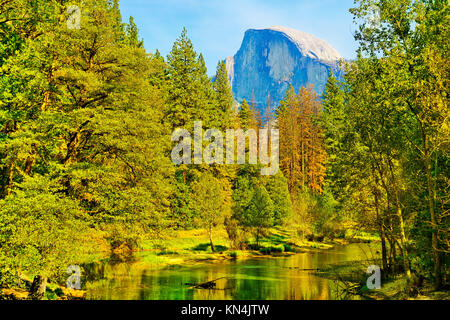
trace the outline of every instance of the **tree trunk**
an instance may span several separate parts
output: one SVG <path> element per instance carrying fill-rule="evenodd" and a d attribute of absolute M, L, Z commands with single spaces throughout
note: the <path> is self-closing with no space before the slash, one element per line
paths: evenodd
<path fill-rule="evenodd" d="M 441 271 L 439 254 L 438 249 L 438 228 L 435 210 L 434 209 L 434 194 L 432 186 L 431 170 L 430 157 L 428 152 L 427 143 L 425 139 L 425 164 L 427 181 L 428 201 L 429 208 L 431 220 L 432 234 L 432 249 L 434 264 L 434 274 L 435 276 L 434 287 L 437 291 L 442 285 L 442 278 Z"/>
<path fill-rule="evenodd" d="M 256 233 L 256 243 L 258 250 L 259 248 L 259 232 L 260 234 L 259 230 L 259 228 Z"/>
<path fill-rule="evenodd" d="M 382 257 L 383 271 L 386 272 L 388 268 L 387 264 L 386 243 L 384 227 L 384 222 L 379 212 L 379 202 L 378 197 L 379 193 L 378 194 L 378 188 L 374 193 L 375 201 L 376 213 L 377 221 L 379 228 L 382 250 Z"/>
<path fill-rule="evenodd" d="M 29 296 L 30 296 L 32 300 L 42 300 L 44 297 L 46 290 L 47 281 L 47 277 L 41 276 L 37 275 L 39 276 L 35 276 L 32 284 L 30 289 L 30 293 Z"/>
<path fill-rule="evenodd" d="M 305 160 L 304 149 L 303 132 L 302 134 L 301 151 L 302 170 L 302 185 L 304 188 L 305 184 Z"/>
<path fill-rule="evenodd" d="M 389 257 L 390 263 L 389 261 L 390 266 L 390 270 L 394 273 L 396 272 L 397 268 L 396 263 L 397 265 L 396 257 L 397 257 L 395 240 L 394 237 L 395 237 L 394 232 L 392 221 L 392 217 L 389 216 L 388 220 L 389 226 L 389 231 L 390 233 L 388 239 L 390 248 Z"/>
<path fill-rule="evenodd" d="M 63 164 L 69 164 L 73 161 L 76 160 L 77 154 L 78 154 L 80 145 L 84 142 L 83 139 L 86 140 L 90 136 L 82 133 L 85 132 L 85 128 L 90 122 L 90 120 L 87 120 L 81 124 L 76 131 L 71 134 L 69 141 L 67 144 L 67 151 L 66 156 L 63 160 Z M 93 116 L 89 117 L 92 118 Z"/>
<path fill-rule="evenodd" d="M 384 271 L 387 272 L 389 268 L 388 266 L 387 259 L 387 254 L 386 241 L 385 230 L 383 220 L 382 220 L 380 229 L 381 235 L 382 254 L 383 268 Z"/>
<path fill-rule="evenodd" d="M 214 252 L 215 252 L 215 250 L 212 239 L 212 230 L 210 227 L 208 232 L 209 236 L 211 251 Z"/>
<path fill-rule="evenodd" d="M 379 187 L 379 180 L 376 174 L 375 170 L 375 166 L 373 164 L 372 168 L 372 172 L 375 179 L 375 188 L 373 191 L 375 202 L 376 215 L 377 223 L 379 227 L 380 236 L 381 240 L 382 252 L 382 257 L 383 271 L 386 272 L 388 268 L 387 261 L 386 247 L 386 243 L 384 225 L 384 221 L 383 216 L 382 218 L 380 214 L 379 201 L 379 194 L 380 196 Z"/>
<path fill-rule="evenodd" d="M 30 175 L 32 170 L 35 159 L 36 153 L 36 145 L 32 144 L 34 145 L 31 146 L 32 148 L 31 154 L 27 157 L 27 159 L 25 163 L 25 171 L 24 169 L 25 174 Z"/>
<path fill-rule="evenodd" d="M 41 105 L 41 111 L 44 112 L 45 112 L 48 104 L 49 104 L 50 98 L 50 91 L 47 90 L 44 92 L 43 101 Z"/>
<path fill-rule="evenodd" d="M 389 161 L 389 167 L 392 179 L 395 200 L 396 210 L 396 214 L 398 218 L 399 222 L 400 236 L 400 241 L 403 260 L 403 265 L 406 278 L 408 285 L 411 281 L 411 273 L 409 263 L 408 255 L 406 246 L 407 242 L 404 223 L 401 206 L 397 185 L 394 172 L 392 166 L 391 158 Z"/>
<path fill-rule="evenodd" d="M 390 209 L 391 209 L 390 200 L 390 198 L 388 190 L 386 188 L 387 206 L 387 219 L 388 225 L 386 229 L 388 230 L 388 234 L 387 236 L 389 244 L 390 251 L 389 254 L 389 267 L 391 272 L 395 273 L 397 268 L 396 263 L 397 265 L 396 258 L 396 249 L 395 245 L 396 245 L 394 230 L 393 226 L 393 222 Z"/>
<path fill-rule="evenodd" d="M 436 196 L 432 186 L 431 168 L 430 153 L 428 140 L 428 136 L 423 122 L 418 115 L 419 114 L 414 113 L 419 124 L 422 135 L 423 147 L 424 147 L 423 154 L 423 159 L 424 163 L 427 182 L 428 202 L 432 231 L 432 252 L 434 263 L 434 271 L 435 279 L 434 286 L 437 291 L 442 285 L 442 278 L 440 261 L 438 247 L 438 229 L 436 213 L 434 209 L 435 199 Z"/>
<path fill-rule="evenodd" d="M 400 234 L 400 240 L 403 259 L 403 265 L 407 282 L 410 283 L 411 278 L 411 274 L 410 270 L 409 263 L 408 255 L 406 245 L 407 242 L 405 233 L 404 228 L 404 222 L 403 220 L 401 207 L 397 204 L 397 215 L 399 220 Z"/>

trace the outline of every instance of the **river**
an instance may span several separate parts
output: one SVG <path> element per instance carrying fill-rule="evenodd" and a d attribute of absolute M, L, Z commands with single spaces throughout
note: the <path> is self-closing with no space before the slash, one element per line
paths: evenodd
<path fill-rule="evenodd" d="M 367 264 L 365 260 L 373 258 L 377 255 L 375 247 L 369 244 L 359 244 L 355 243 L 343 246 L 337 246 L 331 249 L 314 252 L 299 253 L 291 256 L 242 259 L 231 261 L 172 266 L 157 270 L 143 267 L 135 262 L 121 263 L 107 263 L 89 268 L 83 286 L 87 291 L 87 299 L 118 300 L 227 300 L 231 299 L 240 300 L 266 299 L 281 300 L 293 299 L 298 300 L 333 300 L 342 298 L 341 292 L 337 287 L 336 281 L 319 276 L 313 271 L 303 269 L 314 269 L 323 268 L 327 266 L 350 261 L 360 261 Z M 185 283 L 201 283 L 219 278 L 214 289 L 194 289 Z M 358 295 L 345 298 L 359 299 Z"/>

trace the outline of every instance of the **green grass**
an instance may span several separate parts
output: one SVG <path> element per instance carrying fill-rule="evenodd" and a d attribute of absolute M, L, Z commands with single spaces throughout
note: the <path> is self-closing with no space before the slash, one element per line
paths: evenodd
<path fill-rule="evenodd" d="M 138 254 L 141 263 L 143 263 L 147 265 L 155 266 L 164 264 L 168 261 L 168 257 L 160 254 L 161 253 L 155 252 L 157 253 L 149 252 L 143 252 Z"/>
<path fill-rule="evenodd" d="M 209 246 L 209 238 L 205 230 L 183 230 L 181 231 L 172 231 L 167 237 L 159 239 L 150 239 L 144 240 L 140 246 L 140 250 L 161 250 L 182 252 L 203 251 L 208 251 L 207 247 Z M 220 229 L 213 232 L 213 243 L 217 251 L 221 251 L 229 245 L 229 241 L 225 231 Z"/>
<path fill-rule="evenodd" d="M 148 239 L 143 242 L 140 247 L 141 251 L 137 253 L 142 259 L 141 261 L 152 266 L 165 266 L 175 264 L 180 264 L 187 262 L 192 263 L 211 260 L 235 259 L 259 254 L 272 255 L 276 255 L 293 252 L 303 252 L 312 249 L 330 249 L 334 244 L 327 242 L 307 241 L 299 236 L 295 228 L 289 229 L 279 227 L 270 229 L 265 236 L 259 239 L 259 248 L 256 244 L 256 238 L 249 237 L 247 241 L 248 248 L 245 252 L 229 248 L 229 241 L 226 230 L 217 228 L 213 233 L 213 243 L 215 248 L 215 252 L 211 251 L 209 236 L 205 230 L 185 230 L 171 231 L 168 235 L 163 238 L 157 239 Z M 377 240 L 377 236 L 362 232 L 355 232 L 351 234 L 352 239 L 361 239 L 362 241 Z"/>

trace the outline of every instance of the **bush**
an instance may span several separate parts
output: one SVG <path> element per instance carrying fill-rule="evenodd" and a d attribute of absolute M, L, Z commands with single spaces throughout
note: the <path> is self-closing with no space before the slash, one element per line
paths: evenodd
<path fill-rule="evenodd" d="M 262 249 L 261 247 L 259 251 L 263 254 L 269 254 L 271 251 L 269 247 L 263 247 Z"/>
<path fill-rule="evenodd" d="M 323 242 L 324 240 L 324 236 L 322 235 L 318 236 L 316 236 L 315 239 L 317 242 Z"/>
<path fill-rule="evenodd" d="M 209 242 L 207 243 L 199 244 L 193 248 L 191 249 L 195 251 L 200 251 L 211 252 L 211 247 Z M 226 246 L 218 245 L 214 245 L 214 248 L 215 252 L 222 252 L 227 250 L 228 249 Z"/>
<path fill-rule="evenodd" d="M 279 244 L 281 245 L 278 245 L 274 247 L 272 247 L 273 252 L 277 252 L 282 253 L 285 251 L 285 248 L 283 244 Z"/>
<path fill-rule="evenodd" d="M 230 257 L 235 259 L 239 257 L 241 254 L 239 251 L 232 251 L 227 254 L 230 256 Z"/>
<path fill-rule="evenodd" d="M 131 231 L 132 228 L 128 228 L 127 226 L 121 224 L 115 223 L 106 227 L 107 235 L 106 239 L 110 245 L 113 252 L 119 254 L 127 254 L 133 251 L 138 247 L 138 243 L 142 238 L 136 230 Z"/>
<path fill-rule="evenodd" d="M 259 251 L 264 254 L 277 253 L 281 253 L 285 252 L 285 246 L 282 244 L 275 246 L 262 247 Z"/>
<path fill-rule="evenodd" d="M 230 243 L 230 247 L 233 249 L 243 250 L 246 246 L 246 235 L 244 230 L 239 226 L 239 222 L 235 218 L 231 217 L 226 217 L 224 222 L 226 230 Z"/>

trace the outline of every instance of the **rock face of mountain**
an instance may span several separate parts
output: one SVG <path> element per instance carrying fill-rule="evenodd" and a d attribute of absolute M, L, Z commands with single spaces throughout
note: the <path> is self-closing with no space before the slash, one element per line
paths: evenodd
<path fill-rule="evenodd" d="M 234 57 L 226 57 L 226 65 L 235 98 L 239 103 L 244 99 L 250 102 L 253 96 L 257 106 L 262 109 L 267 103 L 269 93 L 275 106 L 282 98 L 291 83 L 296 91 L 302 86 L 312 85 L 320 96 L 323 92 L 330 70 L 338 74 L 338 61 L 342 58 L 338 52 L 326 42 L 312 35 L 290 28 L 276 26 L 265 29 L 251 29 L 246 31 L 241 47 Z"/>

